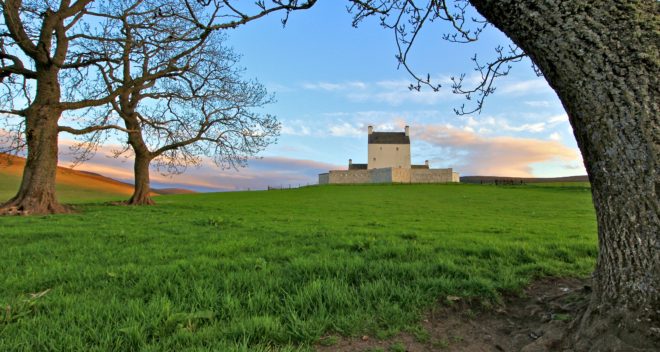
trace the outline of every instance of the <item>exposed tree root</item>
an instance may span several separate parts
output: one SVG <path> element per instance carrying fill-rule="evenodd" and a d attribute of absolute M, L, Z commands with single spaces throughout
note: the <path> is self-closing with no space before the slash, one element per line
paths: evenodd
<path fill-rule="evenodd" d="M 138 196 L 134 195 L 127 201 L 124 203 L 127 205 L 143 206 L 148 205 L 154 205 L 156 204 L 150 196 L 146 195 Z"/>
<path fill-rule="evenodd" d="M 581 316 L 573 321 L 564 342 L 565 348 L 571 348 L 576 351 L 628 351 L 633 352 L 660 351 L 660 324 L 659 307 L 649 308 L 644 312 L 632 315 L 629 310 L 612 307 L 599 306 L 592 301 Z"/>
<path fill-rule="evenodd" d="M 61 204 L 53 197 L 21 196 L 19 195 L 0 205 L 0 215 L 18 215 L 22 216 L 35 215 L 43 215 L 69 213 L 72 213 L 72 207 Z"/>

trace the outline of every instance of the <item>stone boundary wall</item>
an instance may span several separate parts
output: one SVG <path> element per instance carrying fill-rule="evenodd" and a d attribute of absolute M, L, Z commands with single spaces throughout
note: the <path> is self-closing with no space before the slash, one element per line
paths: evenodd
<path fill-rule="evenodd" d="M 411 181 L 411 175 L 413 171 L 414 170 L 403 168 L 390 168 L 391 175 L 391 179 L 393 183 L 410 183 Z"/>
<path fill-rule="evenodd" d="M 395 168 L 378 168 L 380 169 L 360 170 L 332 170 L 327 173 L 319 174 L 319 184 L 349 184 L 372 183 L 441 183 L 460 182 L 459 174 L 455 172 L 450 168 L 444 169 L 417 169 Z"/>
<path fill-rule="evenodd" d="M 367 183 L 371 183 L 370 170 L 331 170 L 328 174 L 328 180 L 330 184 L 348 184 Z"/>
<path fill-rule="evenodd" d="M 451 168 L 446 169 L 430 169 L 426 170 L 422 169 L 416 169 L 412 170 L 411 174 L 410 183 L 444 183 L 453 182 L 453 173 Z"/>
<path fill-rule="evenodd" d="M 392 177 L 391 168 L 381 168 L 377 169 L 370 169 L 370 183 L 392 183 Z"/>

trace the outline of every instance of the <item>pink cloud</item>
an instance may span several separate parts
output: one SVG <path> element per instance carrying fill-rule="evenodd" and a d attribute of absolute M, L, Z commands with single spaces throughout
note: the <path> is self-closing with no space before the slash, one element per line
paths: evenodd
<path fill-rule="evenodd" d="M 450 126 L 432 125 L 427 125 L 416 129 L 415 139 L 424 141 L 434 146 L 443 148 L 451 158 L 456 159 L 458 164 L 451 166 L 464 175 L 493 175 L 500 176 L 533 177 L 531 164 L 549 162 L 554 160 L 579 161 L 580 157 L 577 150 L 567 147 L 556 141 L 501 136 L 497 137 L 483 137 L 472 131 L 461 130 Z M 448 160 L 446 156 L 439 156 L 438 160 Z"/>
<path fill-rule="evenodd" d="M 269 186 L 284 187 L 318 183 L 318 173 L 326 172 L 331 169 L 342 168 L 337 165 L 310 160 L 281 157 L 264 157 L 251 159 L 246 168 L 232 169 L 219 169 L 211 160 L 203 160 L 201 165 L 189 167 L 183 174 L 175 175 L 162 175 L 156 170 L 152 169 L 150 174 L 153 187 L 160 188 L 186 188 L 201 191 L 220 191 L 254 189 L 265 189 Z M 114 158 L 112 151 L 120 148 L 116 145 L 107 145 L 99 148 L 93 158 L 77 166 L 76 170 L 90 171 L 125 182 L 133 183 L 132 158 L 122 157 Z M 69 148 L 75 142 L 61 137 L 59 162 L 61 166 L 71 166 L 74 156 L 70 153 Z"/>

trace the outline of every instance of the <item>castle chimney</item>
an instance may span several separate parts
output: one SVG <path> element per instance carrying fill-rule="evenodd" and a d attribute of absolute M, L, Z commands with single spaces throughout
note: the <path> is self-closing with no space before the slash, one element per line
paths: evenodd
<path fill-rule="evenodd" d="M 349 168 L 352 164 L 352 159 L 350 159 L 348 160 Z"/>
<path fill-rule="evenodd" d="M 410 131 L 409 126 L 405 126 L 405 136 L 409 136 L 410 135 Z"/>
<path fill-rule="evenodd" d="M 425 164 L 428 168 L 429 164 L 429 161 L 427 160 L 425 160 Z"/>
<path fill-rule="evenodd" d="M 373 126 L 369 125 L 371 126 L 368 126 L 368 135 L 371 135 L 373 132 Z"/>

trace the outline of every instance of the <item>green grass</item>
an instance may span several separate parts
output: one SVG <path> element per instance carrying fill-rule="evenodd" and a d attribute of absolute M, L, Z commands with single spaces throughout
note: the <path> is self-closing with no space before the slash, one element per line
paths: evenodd
<path fill-rule="evenodd" d="M 0 350 L 170 351 L 203 350 L 234 351 L 311 351 L 323 336 L 390 336 L 399 331 L 419 331 L 421 314 L 451 294 L 480 302 L 486 307 L 498 302 L 503 292 L 517 293 L 533 279 L 550 276 L 586 276 L 592 271 L 596 254 L 596 224 L 588 187 L 445 185 L 377 185 L 369 186 L 328 186 L 276 191 L 160 196 L 156 207 L 135 207 L 82 204 L 77 214 L 40 217 L 0 217 Z"/>

